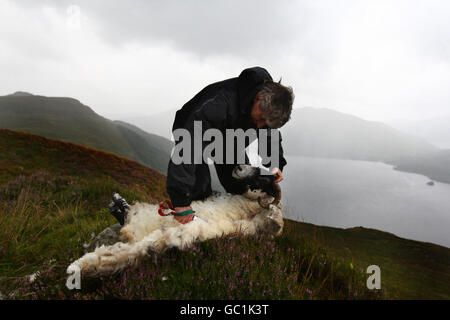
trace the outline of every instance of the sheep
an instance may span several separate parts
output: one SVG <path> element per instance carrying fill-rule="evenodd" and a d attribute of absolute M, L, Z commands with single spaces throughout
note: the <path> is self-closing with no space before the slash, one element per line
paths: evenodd
<path fill-rule="evenodd" d="M 242 195 L 238 195 L 227 193 L 216 193 L 201 201 L 193 201 L 191 205 L 197 215 L 192 222 L 185 224 L 180 224 L 172 215 L 162 216 L 157 213 L 159 205 L 137 202 L 129 207 L 124 225 L 120 230 L 119 241 L 112 245 L 103 245 L 88 253 L 72 263 L 67 270 L 80 269 L 85 276 L 92 276 L 116 273 L 128 266 L 137 264 L 141 260 L 151 257 L 155 258 L 168 249 L 175 247 L 181 250 L 197 241 L 203 241 L 224 235 L 239 233 L 246 235 L 252 235 L 261 232 L 268 232 L 278 237 L 282 232 L 283 226 L 282 205 L 280 201 L 281 194 L 279 188 L 268 186 L 275 183 L 271 180 L 255 174 L 255 169 L 249 166 L 237 166 L 233 171 L 233 177 L 248 185 L 247 191 Z M 267 201 L 272 203 L 263 203 Z"/>

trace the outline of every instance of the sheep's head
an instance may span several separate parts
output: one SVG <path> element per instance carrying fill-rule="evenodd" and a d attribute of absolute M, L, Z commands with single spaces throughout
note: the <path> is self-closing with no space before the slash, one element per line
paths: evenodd
<path fill-rule="evenodd" d="M 269 208 L 270 204 L 277 206 L 281 199 L 281 190 L 279 185 L 275 181 L 276 177 L 273 175 L 261 175 L 259 168 L 248 165 L 237 165 L 233 170 L 232 177 L 240 181 L 246 185 L 249 194 L 254 194 L 260 205 L 264 208 Z M 274 197 L 273 203 L 267 204 L 262 201 L 263 194 L 265 194 Z"/>

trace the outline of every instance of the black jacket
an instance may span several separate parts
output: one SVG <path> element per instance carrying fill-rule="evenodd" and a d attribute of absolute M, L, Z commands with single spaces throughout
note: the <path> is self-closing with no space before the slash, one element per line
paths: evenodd
<path fill-rule="evenodd" d="M 240 129 L 257 128 L 251 121 L 250 115 L 253 104 L 253 99 L 262 88 L 265 80 L 272 80 L 272 76 L 263 68 L 259 67 L 247 68 L 237 77 L 214 83 L 204 88 L 182 107 L 176 114 L 172 131 L 181 128 L 189 130 L 193 138 L 194 121 L 202 121 L 202 131 L 212 128 L 218 129 L 224 133 L 226 129 Z M 170 160 L 168 169 L 167 182 L 167 191 L 170 196 L 174 206 L 188 206 L 192 200 L 196 200 L 199 196 L 193 197 L 197 192 L 196 187 L 205 189 L 202 193 L 210 193 L 210 179 L 207 164 L 180 164 L 176 165 Z M 231 175 L 231 170 L 236 165 L 216 164 L 217 172 L 221 183 L 228 192 L 237 193 L 242 192 L 234 187 Z M 282 171 L 287 162 L 283 156 L 283 150 L 281 146 L 281 134 L 280 134 L 279 157 L 279 167 Z M 235 150 L 235 160 L 237 152 L 244 152 L 244 150 Z M 270 147 L 270 135 L 268 141 Z M 205 198 L 210 194 L 204 194 Z"/>

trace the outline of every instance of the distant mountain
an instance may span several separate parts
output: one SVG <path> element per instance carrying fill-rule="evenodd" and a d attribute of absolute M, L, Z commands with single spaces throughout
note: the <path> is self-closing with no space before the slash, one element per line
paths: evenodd
<path fill-rule="evenodd" d="M 448 150 L 440 150 L 424 155 L 417 157 L 406 157 L 395 160 L 395 169 L 408 172 L 419 173 L 427 176 L 432 179 L 446 183 L 450 183 L 450 149 Z"/>
<path fill-rule="evenodd" d="M 146 132 L 131 124 L 121 121 L 114 121 L 121 134 L 127 141 L 139 159 L 148 159 L 148 162 L 152 164 L 150 167 L 158 168 L 157 170 L 163 173 L 167 173 L 167 168 L 170 157 L 172 146 L 172 142 L 164 137 Z"/>
<path fill-rule="evenodd" d="M 156 134 L 169 139 L 171 138 L 172 127 L 177 109 L 172 110 L 166 111 L 154 114 L 149 116 L 131 117 L 124 118 L 121 120 L 131 123 L 144 130 L 151 133 Z"/>
<path fill-rule="evenodd" d="M 430 142 L 434 145 L 440 148 L 446 149 L 450 149 L 450 113 L 449 115 L 444 116 L 414 121 L 400 120 L 393 120 L 387 123 L 396 128 L 400 130 L 423 138 Z"/>
<path fill-rule="evenodd" d="M 71 142 L 115 153 L 127 157 L 165 174 L 170 156 L 172 144 L 169 140 L 159 136 L 145 132 L 131 125 L 121 122 L 115 122 L 100 116 L 91 109 L 75 99 L 62 97 L 45 97 L 22 92 L 17 92 L 13 94 L 0 97 L 0 128 L 24 131 L 55 139 Z"/>
<path fill-rule="evenodd" d="M 321 109 L 307 107 L 293 110 L 291 120 L 281 129 L 285 154 L 318 157 L 325 157 L 357 160 L 378 161 L 394 165 L 396 169 L 425 175 L 438 181 L 450 183 L 450 151 L 440 150 L 422 138 L 402 132 L 383 123 L 364 120 L 360 118 L 325 108 Z"/>
<path fill-rule="evenodd" d="M 323 108 L 319 109 L 308 107 L 293 110 L 291 120 L 281 130 L 286 154 L 319 157 L 327 157 L 360 160 L 380 161 L 387 162 L 392 161 L 400 157 L 414 157 L 431 153 L 437 150 L 434 146 L 422 139 L 401 132 L 379 122 L 367 121 L 357 117 L 332 110 Z"/>
<path fill-rule="evenodd" d="M 439 181 L 450 183 L 450 170 L 446 170 L 448 159 L 446 154 L 424 139 L 417 136 L 400 131 L 380 122 L 368 121 L 355 116 L 324 108 L 305 107 L 293 110 L 291 120 L 281 129 L 284 152 L 288 155 L 298 155 L 314 157 L 324 157 L 357 160 L 378 161 L 395 165 L 400 170 L 421 173 Z M 144 117 L 134 117 L 126 118 L 126 121 L 132 123 L 146 131 L 169 137 L 176 110 L 172 110 Z"/>
<path fill-rule="evenodd" d="M 357 117 L 329 109 L 305 107 L 293 110 L 291 120 L 281 129 L 284 149 L 287 154 L 296 155 L 339 158 L 359 160 L 382 161 L 389 161 L 400 157 L 424 155 L 439 150 L 423 139 L 402 132 L 380 122 L 367 121 Z M 161 135 L 170 136 L 171 128 L 175 115 L 176 110 L 172 110 L 150 116 L 125 118 L 126 122 L 132 123 L 146 131 Z"/>

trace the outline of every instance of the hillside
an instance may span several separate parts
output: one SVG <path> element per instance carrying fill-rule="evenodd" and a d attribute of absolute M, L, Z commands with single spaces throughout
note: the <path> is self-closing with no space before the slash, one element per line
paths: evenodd
<path fill-rule="evenodd" d="M 450 183 L 450 149 L 445 150 L 440 150 L 423 155 L 413 158 L 404 157 L 400 158 L 395 161 L 395 169 L 403 171 L 422 174 L 432 179 L 446 183 Z"/>
<path fill-rule="evenodd" d="M 115 222 L 106 208 L 113 191 L 119 191 L 130 202 L 137 200 L 153 203 L 167 198 L 164 188 L 165 177 L 157 172 L 134 162 L 109 153 L 21 132 L 0 129 L 0 237 L 0 297 L 11 299 L 101 299 L 109 298 L 140 299 L 345 299 L 450 298 L 449 288 L 450 250 L 436 245 L 407 240 L 379 231 L 361 228 L 347 230 L 318 226 L 286 220 L 285 231 L 281 237 L 273 239 L 266 235 L 245 238 L 238 235 L 211 240 L 182 251 L 170 250 L 161 257 L 156 266 L 150 260 L 137 268 L 128 268 L 123 273 L 98 279 L 82 279 L 82 291 L 69 291 L 64 286 L 67 275 L 64 268 L 83 253 L 83 244 L 89 242 L 94 235 Z M 382 271 L 382 292 L 370 291 L 365 288 L 366 275 L 365 270 L 369 264 L 379 264 Z M 38 272 L 33 283 L 23 276 Z"/>
<path fill-rule="evenodd" d="M 0 97 L 0 128 L 24 131 L 55 139 L 76 143 L 98 149 L 112 152 L 139 162 L 162 173 L 166 172 L 172 146 L 169 140 L 154 134 L 150 134 L 122 122 L 115 122 L 100 116 L 87 106 L 72 98 L 52 97 L 40 96 L 19 92 L 14 94 Z"/>
<path fill-rule="evenodd" d="M 382 286 L 386 291 L 388 299 L 450 299 L 450 249 L 439 245 L 411 240 L 398 237 L 393 234 L 373 229 L 358 227 L 345 229 L 313 225 L 313 224 L 288 221 L 285 232 L 295 234 L 291 240 L 296 238 L 300 241 L 310 241 L 324 250 L 331 256 L 341 258 L 344 263 L 348 264 L 352 263 L 356 266 L 365 268 L 370 265 L 379 265 L 382 275 Z"/>
<path fill-rule="evenodd" d="M 450 122 L 450 114 L 446 114 L 438 117 L 428 118 L 420 120 L 412 120 L 398 119 L 389 121 L 389 123 L 392 127 L 397 128 L 400 130 L 423 138 L 430 142 L 434 145 L 443 149 L 450 149 L 450 126 L 448 125 Z"/>
<path fill-rule="evenodd" d="M 50 139 L 32 134 L 4 129 L 0 129 L 0 186 L 4 186 L 8 182 L 21 176 L 28 177 L 40 171 L 44 171 L 59 178 L 63 175 L 74 176 L 85 179 L 109 179 L 126 187 L 141 186 L 146 189 L 154 191 L 156 187 L 162 191 L 165 187 L 165 176 L 154 170 L 146 167 L 138 163 L 111 153 L 71 143 Z"/>
<path fill-rule="evenodd" d="M 152 202 L 167 198 L 165 187 L 165 176 L 136 162 L 105 152 L 70 143 L 50 139 L 26 133 L 0 129 L 0 213 L 0 275 L 22 272 L 29 272 L 34 266 L 42 263 L 44 258 L 56 258 L 63 254 L 62 248 L 75 239 L 85 238 L 91 233 L 114 222 L 106 209 L 113 191 L 119 191 L 131 199 Z"/>

